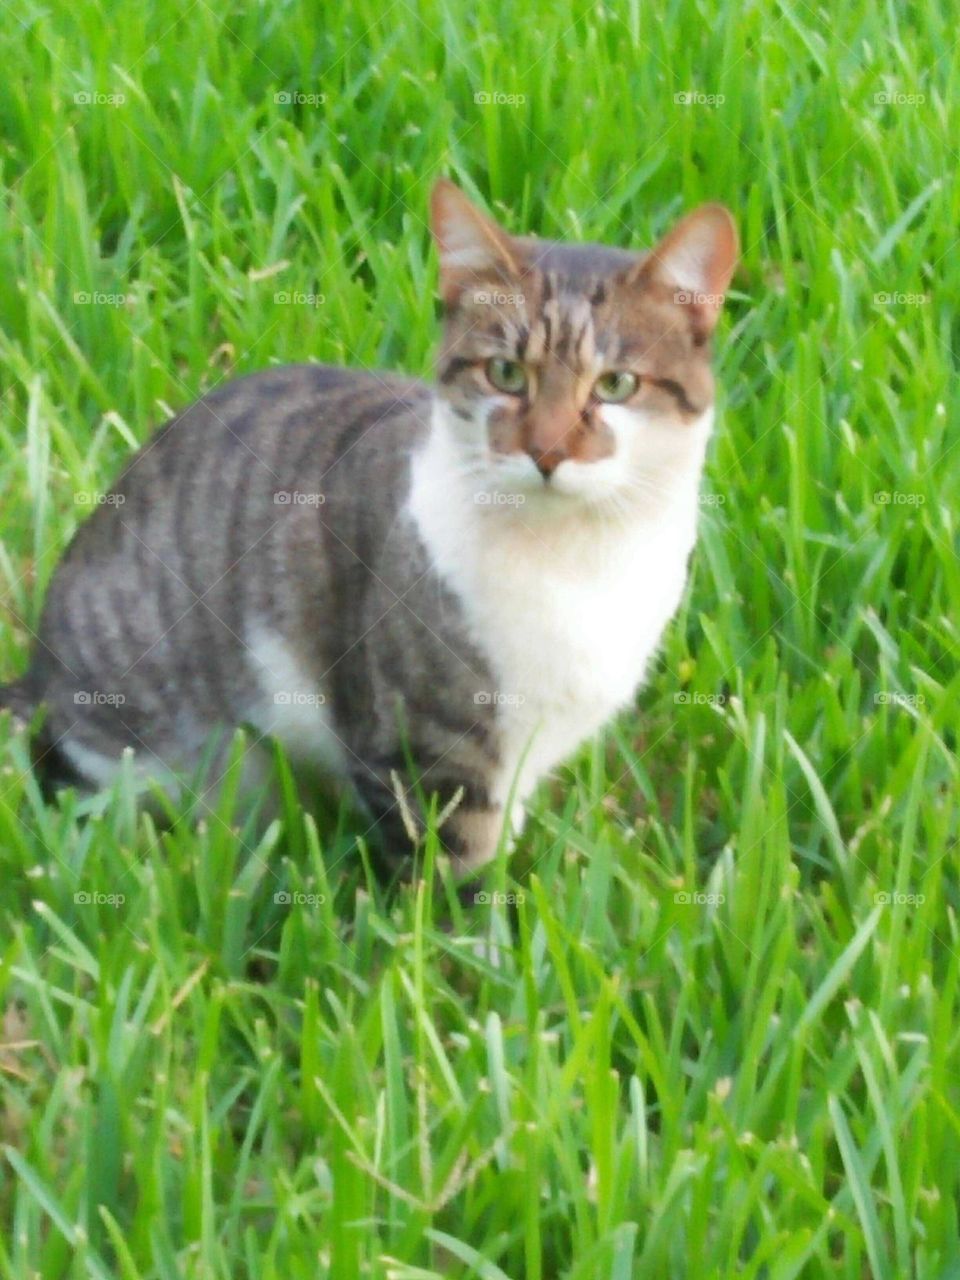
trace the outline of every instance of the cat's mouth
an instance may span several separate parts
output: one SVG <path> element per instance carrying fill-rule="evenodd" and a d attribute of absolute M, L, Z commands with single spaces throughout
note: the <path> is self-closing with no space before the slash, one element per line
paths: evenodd
<path fill-rule="evenodd" d="M 557 480 L 557 469 L 545 475 L 540 471 L 530 455 L 518 452 L 491 458 L 487 474 L 485 491 L 493 504 L 522 506 L 528 501 L 553 502 L 569 496 L 565 485 Z"/>
<path fill-rule="evenodd" d="M 607 502 L 616 486 L 614 470 L 609 459 L 601 463 L 582 463 L 572 459 L 565 460 L 545 475 L 528 454 L 511 454 L 494 461 L 488 472 L 484 486 L 474 497 L 479 505 L 509 509 L 547 512 L 579 508 L 592 508 Z"/>

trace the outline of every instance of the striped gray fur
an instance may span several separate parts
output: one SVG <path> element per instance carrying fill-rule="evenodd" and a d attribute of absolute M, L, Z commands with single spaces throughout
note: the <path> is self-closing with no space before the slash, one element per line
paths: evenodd
<path fill-rule="evenodd" d="M 342 740 L 352 784 L 378 820 L 390 822 L 394 839 L 401 839 L 392 772 L 447 800 L 462 784 L 469 800 L 483 801 L 483 777 L 497 757 L 492 708 L 475 702 L 475 692 L 491 684 L 486 664 L 466 632 L 457 602 L 437 577 L 403 509 L 411 453 L 427 428 L 432 395 L 425 384 L 388 375 L 306 365 L 271 369 L 219 388 L 173 419 L 132 459 L 110 493 L 123 501 L 104 503 L 78 531 L 50 584 L 29 674 L 3 700 L 25 714 L 40 701 L 46 709 L 42 740 L 48 746 L 46 768 L 65 783 L 95 783 L 56 742 L 110 758 L 131 746 L 143 760 L 189 773 L 217 726 L 225 732 L 249 719 L 258 676 L 246 640 L 251 620 L 286 640 L 315 688 L 326 690 L 335 733 Z M 409 777 L 407 757 L 416 761 L 416 777 Z"/>

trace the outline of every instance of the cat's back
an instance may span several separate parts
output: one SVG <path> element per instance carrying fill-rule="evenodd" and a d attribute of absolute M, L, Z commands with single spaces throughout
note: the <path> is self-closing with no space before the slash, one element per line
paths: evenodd
<path fill-rule="evenodd" d="M 364 489 L 379 482 L 386 494 L 397 484 L 389 469 L 412 450 L 426 429 L 430 389 L 419 381 L 390 374 L 314 364 L 276 366 L 224 383 L 201 397 L 161 426 L 129 460 L 109 491 L 98 496 L 96 512 L 78 529 L 59 570 L 61 576 L 92 561 L 113 560 L 131 540 L 143 539 L 143 551 L 169 563 L 178 561 L 187 541 L 194 559 L 210 544 L 227 547 L 221 535 L 242 523 L 247 532 L 271 522 L 283 504 L 317 506 L 358 479 L 358 472 L 368 473 Z"/>
<path fill-rule="evenodd" d="M 411 448 L 426 421 L 429 390 L 425 384 L 399 375 L 316 364 L 275 366 L 219 385 L 165 423 L 129 461 L 112 490 L 128 499 L 149 486 L 154 494 L 161 493 L 180 475 L 187 475 L 201 456 L 219 452 L 218 462 L 226 466 L 235 455 L 273 476 L 275 463 L 287 470 L 293 457 L 302 464 L 305 454 L 332 466 L 366 437 L 370 448 L 388 436 L 392 445 Z"/>
<path fill-rule="evenodd" d="M 324 546 L 358 545 L 360 537 L 375 539 L 404 501 L 410 455 L 428 428 L 430 391 L 424 383 L 391 374 L 307 364 L 275 367 L 226 383 L 205 395 L 162 426 L 131 459 L 75 535 L 50 583 L 39 629 L 41 640 L 29 678 L 39 693 L 55 678 L 73 685 L 90 681 L 165 684 L 175 669 L 187 687 L 194 667 L 198 685 L 211 686 L 209 673 L 225 665 L 227 649 L 245 634 L 250 617 L 267 618 L 280 625 L 291 612 L 314 608 L 338 569 Z M 294 580 L 290 570 L 301 562 L 310 567 L 310 588 Z"/>

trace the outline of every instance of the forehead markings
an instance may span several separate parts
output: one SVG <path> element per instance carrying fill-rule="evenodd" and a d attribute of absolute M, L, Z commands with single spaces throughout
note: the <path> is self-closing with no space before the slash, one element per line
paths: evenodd
<path fill-rule="evenodd" d="M 582 370 L 586 370 L 592 367 L 596 352 L 593 318 L 593 309 L 588 298 L 579 297 L 575 307 L 571 309 L 569 317 L 572 337 L 570 346 L 572 362 Z"/>
<path fill-rule="evenodd" d="M 591 293 L 584 289 L 563 289 L 553 272 L 543 274 L 538 312 L 522 336 L 522 348 L 518 341 L 518 355 L 532 362 L 542 361 L 548 354 L 575 372 L 577 367 L 588 368 L 594 364 L 596 357 L 596 339 L 593 310 L 599 289 L 592 287 Z"/>
<path fill-rule="evenodd" d="M 527 290 L 510 309 L 485 307 L 469 318 L 468 328 L 458 336 L 462 342 L 472 331 L 479 337 L 485 333 L 492 350 L 506 348 L 516 359 L 541 364 L 548 355 L 576 376 L 596 375 L 604 369 L 616 367 L 633 356 L 632 343 L 615 325 L 604 333 L 602 349 L 598 349 L 598 336 L 594 311 L 609 300 L 609 282 L 602 276 L 593 276 L 574 288 L 554 270 L 532 273 Z M 647 380 L 672 395 L 688 413 L 693 407 L 686 397 L 681 383 L 648 372 Z M 470 362 L 453 355 L 446 364 L 440 381 L 449 382 Z M 651 343 L 643 345 L 647 357 L 681 326 L 675 321 L 660 331 Z"/>

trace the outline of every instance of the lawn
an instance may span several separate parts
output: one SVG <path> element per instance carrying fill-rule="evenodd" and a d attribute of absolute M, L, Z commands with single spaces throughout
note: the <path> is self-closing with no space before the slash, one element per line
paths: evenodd
<path fill-rule="evenodd" d="M 3 9 L 0 114 L 0 679 L 20 674 L 56 557 L 128 455 L 163 418 L 224 378 L 278 362 L 311 359 L 429 374 L 436 331 L 436 267 L 424 219 L 431 180 L 447 172 L 515 230 L 643 247 L 698 201 L 720 199 L 736 213 L 744 255 L 717 339 L 723 410 L 703 489 L 702 530 L 688 593 L 639 704 L 541 790 L 516 854 L 490 870 L 483 900 L 462 908 L 434 884 L 434 839 L 412 884 L 387 890 L 372 879 L 350 815 L 303 811 L 291 796 L 267 833 L 239 824 L 230 803 L 163 833 L 135 813 L 127 786 L 92 806 L 70 793 L 44 804 L 19 739 L 0 728 L 0 1280 L 355 1280 L 618 1280 L 960 1277 L 960 880 L 957 869 L 960 568 L 957 561 L 960 280 L 956 13 L 947 5 L 811 7 L 805 0 L 681 0 L 601 6 L 570 0 L 231 4 L 11 0 Z"/>

